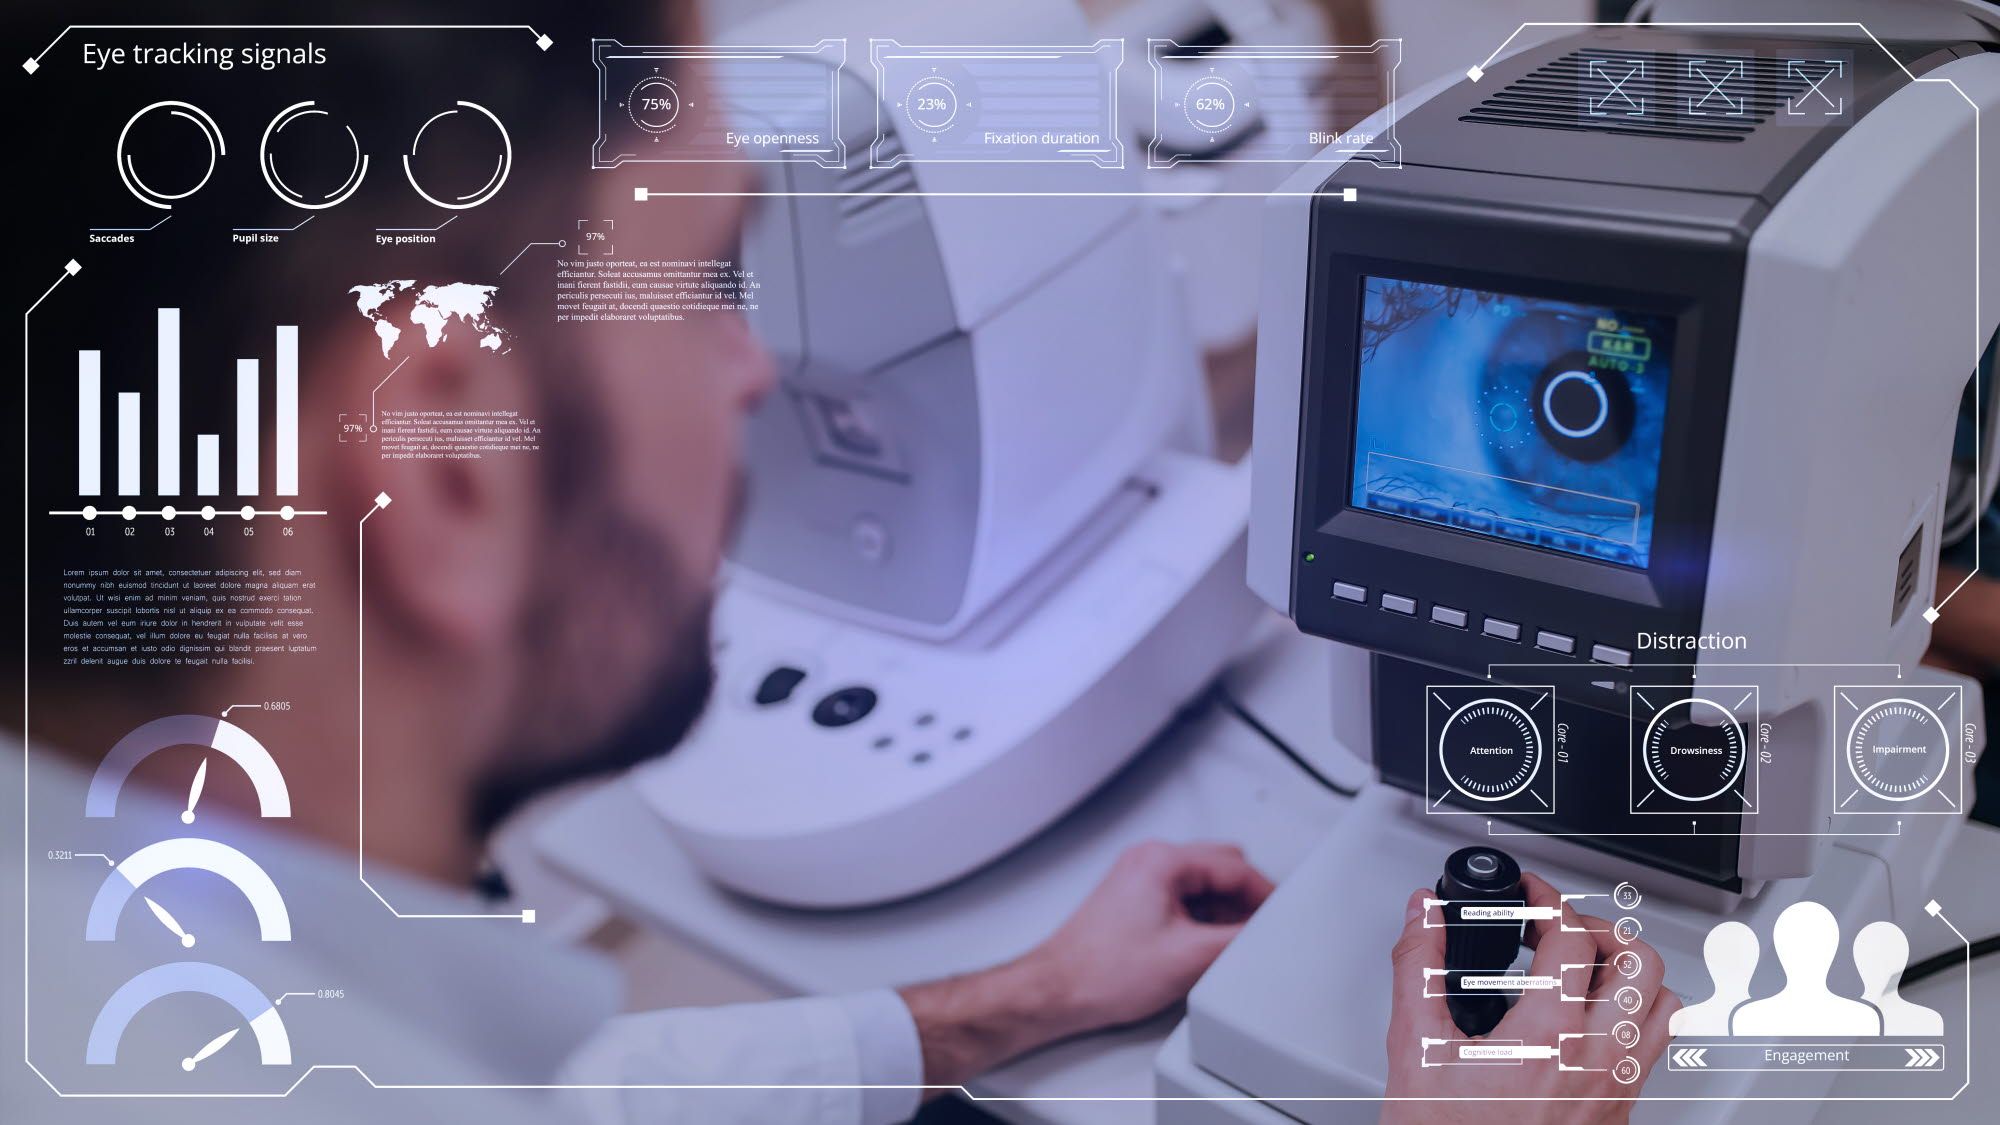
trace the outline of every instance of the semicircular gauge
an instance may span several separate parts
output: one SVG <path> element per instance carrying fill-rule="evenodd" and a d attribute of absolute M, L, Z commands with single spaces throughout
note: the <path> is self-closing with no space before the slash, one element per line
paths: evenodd
<path fill-rule="evenodd" d="M 293 104 L 280 112 L 267 125 L 259 146 L 258 163 L 267 186 L 284 202 L 303 209 L 320 210 L 339 205 L 359 189 L 370 164 L 351 125 L 336 123 L 326 111 L 310 100 Z"/>
<path fill-rule="evenodd" d="M 258 921 L 260 936 L 263 941 L 291 941 L 292 934 L 288 910 L 278 889 L 267 873 L 244 853 L 228 845 L 203 838 L 186 837 L 161 841 L 147 846 L 118 864 L 101 886 L 88 913 L 85 936 L 88 941 L 113 941 L 122 912 L 140 887 L 159 874 L 177 870 L 202 870 L 211 872 L 234 884 L 249 902 Z"/>
<path fill-rule="evenodd" d="M 290 817 L 291 809 L 287 786 L 270 752 L 246 731 L 226 720 L 207 715 L 187 714 L 152 720 L 126 734 L 101 760 L 92 778 L 86 797 L 86 817 L 98 818 L 115 817 L 117 800 L 127 778 L 142 760 L 160 750 L 180 745 L 209 746 L 230 758 L 246 773 L 257 795 L 262 817 Z"/>
<path fill-rule="evenodd" d="M 499 117 L 475 102 L 459 100 L 454 107 L 432 116 L 419 129 L 402 161 L 407 180 L 420 196 L 434 205 L 453 210 L 466 210 L 484 203 L 499 192 L 511 171 L 512 154 L 511 139 Z M 427 134 L 431 145 L 449 156 L 423 159 L 430 179 L 451 178 L 460 181 L 454 189 L 440 189 L 436 195 L 424 186 L 413 163 L 425 147 Z"/>
<path fill-rule="evenodd" d="M 196 993 L 210 996 L 230 1004 L 246 1022 L 258 1045 L 260 1061 L 267 1066 L 287 1066 L 293 1061 L 288 1033 L 272 1001 L 240 974 L 205 962 L 173 962 L 144 971 L 120 986 L 101 1008 L 92 1025 L 86 1048 L 87 1065 L 115 1065 L 121 1038 L 135 1015 L 156 1000 L 181 993 Z"/>
<path fill-rule="evenodd" d="M 209 181 L 227 148 L 221 130 L 210 114 L 189 102 L 163 99 L 141 108 L 123 125 L 115 149 L 116 170 L 125 186 L 142 203 L 165 210 L 196 193 Z M 186 126 L 175 122 L 191 124 L 201 139 L 199 147 L 189 146 Z"/>

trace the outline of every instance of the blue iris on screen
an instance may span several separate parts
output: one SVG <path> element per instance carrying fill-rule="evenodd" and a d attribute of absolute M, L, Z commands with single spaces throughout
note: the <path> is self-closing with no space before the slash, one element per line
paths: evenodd
<path fill-rule="evenodd" d="M 1611 308 L 1371 276 L 1364 283 L 1351 505 L 1355 507 L 1546 549 L 1636 567 L 1649 566 L 1673 339 L 1672 318 Z"/>

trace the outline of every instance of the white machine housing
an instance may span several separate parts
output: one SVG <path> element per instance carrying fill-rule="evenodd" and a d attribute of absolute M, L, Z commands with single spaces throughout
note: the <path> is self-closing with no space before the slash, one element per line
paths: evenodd
<path fill-rule="evenodd" d="M 968 873 L 1036 834 L 1117 770 L 1233 657 L 1261 611 L 1240 582 L 1247 474 L 1200 457 L 1163 450 L 1097 517 L 997 608 L 1012 622 L 1000 637 L 944 646 L 829 618 L 784 600 L 726 595 L 716 609 L 719 686 L 710 710 L 685 744 L 634 776 L 639 791 L 694 860 L 717 881 L 760 899 L 815 908 L 856 906 L 907 897 Z M 819 700 L 853 688 L 871 693 L 862 717 L 836 727 L 815 720 Z M 776 668 L 794 668 L 805 675 L 787 699 L 759 704 L 757 691 Z"/>
<path fill-rule="evenodd" d="M 1991 55 L 1933 55 L 1921 80 L 1905 81 L 1837 134 L 1793 180 L 1715 226 L 1748 228 L 1737 307 L 1716 311 L 1734 322 L 1733 378 L 1704 439 L 1718 444 L 1711 521 L 1690 536 L 1705 545 L 1694 600 L 1657 575 L 1651 590 L 1680 600 L 1687 633 L 1743 636 L 1746 646 L 1649 654 L 1600 608 L 1623 598 L 1589 600 L 1558 579 L 1533 603 L 1500 601 L 1456 578 L 1450 589 L 1411 589 L 1416 577 L 1364 578 L 1303 508 L 1302 488 L 1335 468 L 1314 462 L 1305 413 L 1314 317 L 1343 315 L 1319 308 L 1307 282 L 1324 247 L 1313 237 L 1318 209 L 1343 206 L 1322 189 L 1333 182 L 1394 191 L 1402 172 L 1353 177 L 1309 168 L 1269 202 L 1257 389 L 1249 585 L 1311 632 L 1466 675 L 1558 684 L 1563 694 L 1609 712 L 1623 712 L 1629 683 L 1755 681 L 1772 759 L 1784 763 L 1733 863 L 1750 894 L 1766 879 L 1808 875 L 1821 842 L 1805 834 L 1835 813 L 1830 730 L 1835 684 L 1872 682 L 1915 667 L 1928 645 L 1938 549 L 1959 401 L 2000 318 L 2000 253 L 1978 257 L 1968 231 L 1981 219 L 1976 182 L 1995 182 L 1995 155 L 1975 170 L 1970 99 L 1987 106 L 2000 85 Z M 1423 136 L 1417 108 L 1445 92 L 1434 88 L 1403 108 L 1406 163 L 1471 192 L 1499 182 L 1498 212 L 1531 213 L 1539 191 L 1588 216 L 1592 204 L 1564 179 L 1521 189 L 1522 177 L 1469 174 L 1480 158 L 1414 151 L 1406 142 Z M 1459 128 L 1494 134 L 1538 131 L 1461 124 L 1482 96 L 1571 49 L 1632 50 L 1654 35 L 1665 51 L 1725 46 L 1678 29 L 1593 31 L 1560 48 L 1529 49 L 1527 67 L 1503 59 L 1481 83 L 1445 83 Z M 1524 548 L 1500 548 L 1514 557 L 1490 559 L 1493 586 L 1573 563 Z M 1427 548 L 1467 572 L 1490 548 L 1456 532 L 1425 530 Z M 1365 745 L 1380 738 L 1381 711 L 1360 707 L 1339 719 Z M 1570 654 L 1536 646 L 1537 628 L 1560 613 L 1583 618 L 1547 626 L 1576 640 Z M 1466 630 L 1441 629 L 1427 619 L 1432 600 L 1473 611 Z M 1481 612 L 1527 625 L 1518 643 L 1480 635 Z M 1373 598 L 1389 590 L 1419 595 L 1413 615 L 1382 613 Z M 1640 192 L 1638 205 L 1670 217 L 1684 192 Z M 1333 597 L 1333 582 L 1365 586 L 1370 600 L 1357 606 Z M 1688 178 L 1715 148 L 1688 141 Z M 1912 284 L 1904 262 L 1924 262 L 1926 285 Z M 1996 434 L 1986 434 L 1985 464 L 1993 465 Z M 1712 194 L 1691 204 L 1697 213 L 1724 197 Z M 1624 661 L 1597 657 L 1599 641 Z M 1648 620 L 1664 601 L 1625 620 Z"/>
<path fill-rule="evenodd" d="M 1629 880 L 1648 896 L 1633 913 L 1667 964 L 1666 986 L 1692 1001 L 1708 994 L 1701 947 L 1711 925 L 1733 916 L 1764 936 L 1784 907 L 1806 898 L 1831 908 L 1847 934 L 1873 918 L 1896 920 L 1920 954 L 1960 946 L 1925 908 L 1943 852 L 1962 821 L 1950 816 L 1861 823 L 1834 817 L 1826 782 L 1835 762 L 1828 685 L 1869 674 L 1840 660 L 1900 662 L 1902 683 L 1956 685 L 1976 715 L 1978 686 L 1919 665 L 1930 622 L 1917 611 L 1889 621 L 1889 591 L 1919 579 L 1918 610 L 1929 605 L 1951 430 L 1961 391 L 2000 320 L 2000 255 L 1968 233 L 1990 225 L 1999 158 L 1989 145 L 1975 168 L 1972 102 L 1989 121 L 2000 106 L 2000 55 L 1971 53 L 1936 65 L 1868 111 L 1775 201 L 1750 235 L 1723 443 L 1703 629 L 1752 635 L 1752 652 L 1694 656 L 1694 677 L 1764 685 L 1789 799 L 1743 820 L 1741 894 L 1718 894 L 1520 822 L 1426 815 L 1424 800 L 1382 785 L 1368 787 L 1313 857 L 1292 873 L 1192 992 L 1188 1014 L 1155 1063 L 1163 1123 L 1376 1121 L 1384 1088 L 1388 960 L 1409 891 L 1435 881 L 1442 856 L 1473 839 L 1510 850 L 1566 892 L 1600 895 Z M 1306 599 L 1328 596 L 1299 579 L 1298 515 L 1312 199 L 1278 196 L 1269 204 L 1249 576 L 1262 598 L 1295 616 Z M 1758 1121 L 1808 1121 L 1835 1076 L 1825 1073 L 1675 1071 L 1661 1064 L 1633 1116 L 1642 1123 L 1731 1121 L 1753 1100 Z M 1364 760 L 1375 738 L 1369 653 L 1340 644 L 1332 695 L 1337 739 Z M 1953 1065 L 1926 1087 L 1892 1086 L 1911 1095 L 1949 1095 L 1974 1066 L 1954 1009 L 1945 1014 Z M 1784 975 L 1765 957 L 1751 994 L 1775 993 Z M 1914 537 L 1920 574 L 1898 576 L 1892 562 Z M 1311 194 L 1329 179 L 1316 168 L 1287 186 Z M 1501 59 L 1483 79 L 1496 85 L 1524 69 Z M 1413 97 L 1402 117 L 1455 84 L 1446 81 Z M 1450 160 L 1421 152 L 1406 129 L 1406 160 Z M 1977 730 L 1964 747 L 1969 766 L 1987 742 Z"/>
<path fill-rule="evenodd" d="M 732 558 L 742 583 L 840 618 L 935 641 L 958 636 L 1080 526 L 1154 451 L 1184 435 L 1203 409 L 1198 358 L 1184 329 L 1180 288 L 1145 200 L 1107 193 L 1133 189 L 1138 170 L 920 160 L 929 139 L 888 106 L 877 116 L 876 74 L 864 52 L 872 37 L 912 43 L 1093 43 L 1096 38 L 1068 0 L 1013 5 L 950 5 L 927 11 L 878 5 L 790 6 L 731 37 L 846 35 L 851 51 L 841 79 L 841 126 L 849 163 L 844 171 L 802 162 L 769 166 L 766 197 L 744 236 L 743 259 L 764 284 L 751 324 L 779 362 L 781 389 L 752 420 L 749 441 L 751 502 Z M 878 127 L 894 141 L 874 146 Z"/>
<path fill-rule="evenodd" d="M 869 167 L 876 122 L 871 69 L 849 64 L 841 103 L 849 169 L 780 164 L 744 239 L 744 259 L 764 283 L 752 326 L 781 363 L 780 388 L 751 421 L 749 505 L 714 623 L 719 673 L 716 703 L 680 748 L 637 774 L 636 784 L 681 846 L 717 881 L 757 898 L 806 907 L 848 907 L 906 897 L 960 877 L 1033 835 L 1108 778 L 1226 664 L 1260 611 L 1240 580 L 1248 469 L 1210 461 L 1201 371 L 1154 214 L 1133 196 L 987 197 L 993 167 L 921 160 Z M 905 36 L 904 42 L 1092 42 L 1072 5 L 1038 3 L 953 10 L 951 19 L 903 10 L 878 25 L 811 6 L 787 9 L 783 35 Z M 1129 185 L 1137 170 L 1087 169 L 1094 193 Z M 737 29 L 747 43 L 768 31 Z"/>

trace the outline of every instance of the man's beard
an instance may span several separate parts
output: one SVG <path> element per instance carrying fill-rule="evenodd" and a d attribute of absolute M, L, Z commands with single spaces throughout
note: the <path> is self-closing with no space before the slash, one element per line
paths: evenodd
<path fill-rule="evenodd" d="M 595 557 L 553 559 L 543 568 L 544 593 L 524 625 L 521 643 L 530 663 L 511 744 L 475 783 L 471 828 L 482 838 L 534 797 L 575 782 L 620 773 L 664 753 L 685 738 L 706 707 L 715 677 L 711 656 L 710 625 L 713 597 L 707 585 L 680 574 L 660 537 L 614 513 L 598 513 L 594 535 L 555 537 L 555 542 L 593 541 Z M 633 667 L 648 667 L 650 672 L 632 676 Z"/>

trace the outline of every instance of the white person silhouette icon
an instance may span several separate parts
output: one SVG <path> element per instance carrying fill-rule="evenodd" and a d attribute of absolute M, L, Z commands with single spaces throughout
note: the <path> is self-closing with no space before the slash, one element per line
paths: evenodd
<path fill-rule="evenodd" d="M 1882 1023 L 1878 1012 L 1867 1004 L 1836 995 L 1828 988 L 1827 977 L 1840 947 L 1839 925 L 1831 912 L 1818 902 L 1802 901 L 1785 908 L 1773 926 L 1772 945 L 1786 976 L 1784 988 L 1773 996 L 1742 1005 L 1730 1022 L 1733 1035 L 1848 1037 L 1881 1035 Z"/>
<path fill-rule="evenodd" d="M 1904 999 L 1897 989 L 1908 963 L 1909 949 L 1908 939 L 1900 927 L 1889 921 L 1877 921 L 1863 928 L 1854 939 L 1852 957 L 1863 986 L 1863 998 L 1880 1012 L 1882 1023 L 1882 1034 L 1890 1036 L 1942 1036 L 1945 1022 L 1938 1012 Z"/>
<path fill-rule="evenodd" d="M 1760 955 L 1760 946 L 1754 931 L 1741 922 L 1727 921 L 1712 927 L 1704 943 L 1704 960 L 1715 989 L 1708 999 L 1675 1012 L 1669 1019 L 1669 1035 L 1674 1036 L 1726 1036 L 1730 1034 L 1731 1016 L 1736 1009 L 1749 1000 L 1750 983 Z"/>

